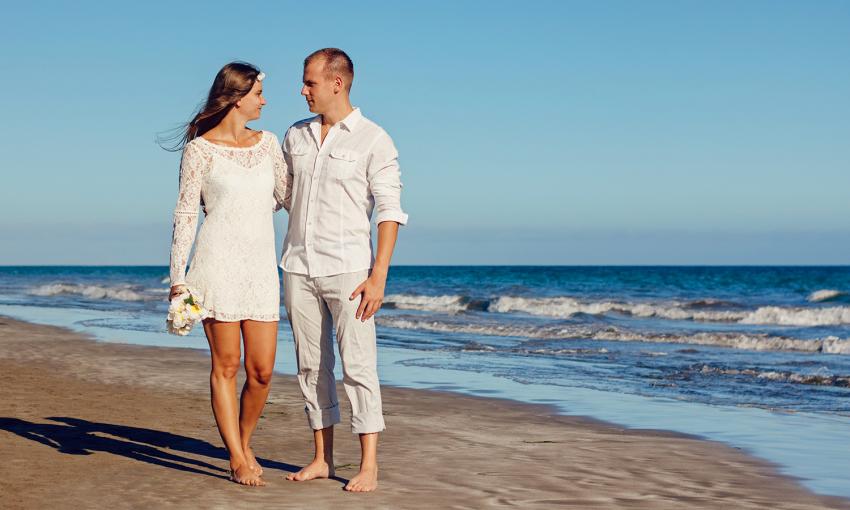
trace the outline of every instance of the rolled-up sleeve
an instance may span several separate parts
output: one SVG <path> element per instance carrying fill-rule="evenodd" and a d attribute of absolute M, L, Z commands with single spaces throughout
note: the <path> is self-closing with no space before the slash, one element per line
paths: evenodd
<path fill-rule="evenodd" d="M 401 209 L 401 194 L 402 184 L 400 178 L 400 170 L 398 162 L 398 153 L 390 136 L 383 132 L 377 139 L 370 152 L 370 159 L 367 171 L 367 176 L 369 187 L 375 203 L 376 217 L 377 224 L 387 221 L 394 221 L 402 225 L 406 225 L 409 216 Z"/>

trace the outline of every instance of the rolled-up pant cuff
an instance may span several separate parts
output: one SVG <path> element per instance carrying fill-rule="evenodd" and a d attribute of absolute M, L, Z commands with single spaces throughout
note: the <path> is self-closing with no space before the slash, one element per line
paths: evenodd
<path fill-rule="evenodd" d="M 357 434 L 363 434 L 379 432 L 385 430 L 385 423 L 381 411 L 375 411 L 362 413 L 351 417 L 351 432 Z"/>
<path fill-rule="evenodd" d="M 338 403 L 332 407 L 318 410 L 311 410 L 305 407 L 305 411 L 307 415 L 310 427 L 314 430 L 320 430 L 335 425 L 341 421 L 340 416 L 339 407 Z"/>

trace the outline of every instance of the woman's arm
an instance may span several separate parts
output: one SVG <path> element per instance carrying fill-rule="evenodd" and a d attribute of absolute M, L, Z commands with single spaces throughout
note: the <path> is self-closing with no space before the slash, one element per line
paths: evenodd
<path fill-rule="evenodd" d="M 275 184 L 274 193 L 275 202 L 274 211 L 276 212 L 283 208 L 289 211 L 291 203 L 291 192 L 292 178 L 291 167 L 288 163 L 283 151 L 276 138 L 272 142 L 274 146 L 271 148 L 274 167 Z"/>
<path fill-rule="evenodd" d="M 189 256 L 196 233 L 198 218 L 198 210 L 201 198 L 201 191 L 203 180 L 208 171 L 210 163 L 209 158 L 202 153 L 195 144 L 189 144 L 184 149 L 180 170 L 179 194 L 173 217 L 173 230 L 170 263 L 170 270 L 171 290 L 169 299 L 173 298 L 181 286 L 185 285 L 185 274 Z"/>

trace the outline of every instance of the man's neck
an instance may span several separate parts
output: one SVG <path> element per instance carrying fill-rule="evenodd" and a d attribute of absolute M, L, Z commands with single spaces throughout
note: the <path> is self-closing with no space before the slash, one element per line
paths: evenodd
<path fill-rule="evenodd" d="M 329 127 L 334 125 L 348 116 L 353 110 L 350 102 L 346 100 L 345 102 L 338 105 L 321 114 L 322 122 L 323 126 L 327 126 Z"/>

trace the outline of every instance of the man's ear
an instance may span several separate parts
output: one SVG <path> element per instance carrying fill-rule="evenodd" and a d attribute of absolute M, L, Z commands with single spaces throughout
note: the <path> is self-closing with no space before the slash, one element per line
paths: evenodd
<path fill-rule="evenodd" d="M 342 79 L 340 76 L 336 76 L 334 80 L 335 86 L 334 92 L 337 93 L 342 92 L 340 91 L 344 88 L 344 84 Z"/>

